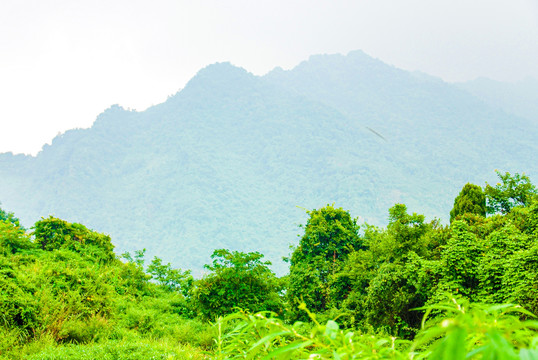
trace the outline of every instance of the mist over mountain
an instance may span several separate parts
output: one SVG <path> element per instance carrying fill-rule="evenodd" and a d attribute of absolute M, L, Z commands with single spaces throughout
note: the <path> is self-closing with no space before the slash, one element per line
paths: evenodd
<path fill-rule="evenodd" d="M 537 122 L 538 122 L 538 80 L 529 77 L 523 80 L 515 82 L 501 82 L 485 78 L 479 78 L 472 81 L 455 84 L 459 87 L 476 96 L 494 108 L 501 109 L 506 112 Z"/>
<path fill-rule="evenodd" d="M 281 261 L 301 231 L 296 225 L 306 222 L 306 210 L 332 203 L 373 224 L 386 225 L 387 209 L 395 203 L 403 201 L 412 210 L 447 222 L 454 198 L 466 182 L 482 184 L 483 179 L 495 180 L 494 170 L 525 172 L 533 179 L 537 179 L 538 169 L 536 162 L 538 123 L 516 111 L 501 110 L 467 87 L 449 84 L 428 75 L 403 71 L 357 51 L 346 55 L 316 55 L 289 71 L 277 68 L 261 78 L 224 62 L 205 67 L 179 92 L 165 102 L 141 112 L 129 111 L 115 105 L 100 114 L 90 129 L 75 129 L 58 136 L 35 157 L 0 153 L 0 199 L 3 208 L 14 212 L 26 226 L 50 214 L 110 234 L 120 253 L 146 248 L 150 256 L 157 255 L 179 267 L 199 271 L 215 248 L 262 252 L 273 264 L 281 274 L 286 267 Z"/>

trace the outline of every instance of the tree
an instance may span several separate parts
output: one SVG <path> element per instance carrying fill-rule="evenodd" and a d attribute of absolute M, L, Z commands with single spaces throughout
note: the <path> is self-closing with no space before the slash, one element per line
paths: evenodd
<path fill-rule="evenodd" d="M 151 263 L 148 267 L 147 271 L 158 283 L 169 291 L 180 291 L 186 297 L 193 284 L 193 278 L 190 270 L 184 271 L 172 268 L 171 264 L 163 264 L 161 259 L 155 256 Z"/>
<path fill-rule="evenodd" d="M 468 213 L 470 213 L 486 217 L 486 197 L 481 187 L 470 183 L 467 183 L 462 189 L 459 194 L 454 201 L 454 206 L 450 213 L 450 222 L 454 221 L 458 216 Z"/>
<path fill-rule="evenodd" d="M 282 305 L 279 293 L 280 289 L 279 281 L 274 274 L 268 267 L 271 263 L 267 261 L 262 261 L 263 255 L 257 252 L 246 253 L 224 249 L 217 249 L 211 256 L 213 263 L 204 267 L 212 272 L 196 282 L 193 291 L 193 298 L 196 307 L 203 317 L 208 318 L 224 315 L 232 312 L 235 307 L 250 311 L 267 311 L 282 312 Z"/>
<path fill-rule="evenodd" d="M 0 256 L 3 254 L 13 254 L 21 252 L 25 250 L 31 249 L 35 247 L 35 246 L 30 240 L 29 236 L 18 226 L 14 223 L 6 219 L 4 220 L 0 220 Z"/>
<path fill-rule="evenodd" d="M 347 272 L 352 290 L 342 304 L 352 311 L 359 323 L 364 322 L 376 328 L 384 328 L 397 336 L 410 337 L 420 328 L 421 312 L 410 310 L 424 305 L 429 295 L 429 290 L 432 279 L 432 264 L 424 258 L 430 254 L 432 237 L 437 222 L 425 223 L 425 216 L 416 213 L 408 214 L 405 204 L 395 204 L 389 211 L 389 223 L 386 229 L 381 229 L 371 226 L 365 226 L 364 241 L 369 250 L 353 252 L 343 270 Z"/>
<path fill-rule="evenodd" d="M 294 251 L 291 257 L 288 296 L 292 302 L 297 299 L 305 302 L 308 308 L 314 311 L 325 311 L 331 302 L 331 275 L 335 274 L 350 252 L 363 247 L 358 234 L 359 228 L 355 219 L 351 218 L 350 214 L 342 209 L 328 205 L 320 210 L 314 210 L 307 212 L 310 216 L 305 227 L 305 233 L 301 239 L 299 245 Z"/>
<path fill-rule="evenodd" d="M 24 229 L 20 224 L 20 223 L 19 219 L 14 216 L 13 212 L 7 212 L 0 208 L 0 221 L 7 221 L 19 227 L 24 230 Z M 1 206 L 1 202 L 0 204 Z"/>
<path fill-rule="evenodd" d="M 387 227 L 387 234 L 395 244 L 394 251 L 392 255 L 396 258 L 400 258 L 410 251 L 413 251 L 420 255 L 423 255 L 427 247 L 425 235 L 431 228 L 431 226 L 425 223 L 425 216 L 418 213 L 408 214 L 406 205 L 402 204 L 397 204 L 389 209 L 389 223 Z"/>
<path fill-rule="evenodd" d="M 412 337 L 420 328 L 420 323 L 424 314 L 416 309 L 423 306 L 431 295 L 431 290 L 434 280 L 432 272 L 435 268 L 435 262 L 427 261 L 412 251 L 403 258 L 393 263 L 385 262 L 376 269 L 375 276 L 368 284 L 367 295 L 360 310 L 365 312 L 367 323 L 375 327 L 383 328 L 389 333 L 406 338 Z"/>
<path fill-rule="evenodd" d="M 493 187 L 486 183 L 485 193 L 487 200 L 487 212 L 491 214 L 499 212 L 506 215 L 513 207 L 520 206 L 526 206 L 530 204 L 533 198 L 537 196 L 538 193 L 536 188 L 531 182 L 528 176 L 524 174 L 521 175 L 517 173 L 512 176 L 510 173 L 506 172 L 504 175 L 500 172 L 496 170 L 498 176 L 502 183 L 497 183 L 495 187 Z"/>

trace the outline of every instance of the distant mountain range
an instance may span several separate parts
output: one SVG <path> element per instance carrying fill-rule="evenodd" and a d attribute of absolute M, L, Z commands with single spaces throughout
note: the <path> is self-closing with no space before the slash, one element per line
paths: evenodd
<path fill-rule="evenodd" d="M 307 220 L 305 209 L 319 208 L 330 203 L 348 210 L 362 222 L 385 225 L 389 207 L 400 201 L 407 204 L 410 210 L 447 222 L 454 198 L 467 181 L 483 185 L 485 180 L 495 181 L 494 169 L 513 172 L 524 172 L 538 182 L 538 116 L 535 81 L 507 84 L 482 80 L 461 84 L 449 84 L 437 78 L 392 67 L 359 51 L 346 55 L 316 55 L 289 71 L 277 68 L 261 78 L 224 62 L 205 67 L 179 92 L 165 102 L 141 112 L 129 111 L 115 105 L 103 112 L 90 129 L 75 129 L 58 136 L 35 157 L 0 153 L 0 198 L 2 208 L 14 212 L 26 226 L 50 214 L 110 234 L 120 253 L 145 248 L 150 256 L 156 255 L 184 269 L 191 268 L 198 274 L 215 248 L 262 252 L 273 264 L 278 273 L 286 272 L 286 265 L 281 261 L 302 230 L 297 226 Z"/>

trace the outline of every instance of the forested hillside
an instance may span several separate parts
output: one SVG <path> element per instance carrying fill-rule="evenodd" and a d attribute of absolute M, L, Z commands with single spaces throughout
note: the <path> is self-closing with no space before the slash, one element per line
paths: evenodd
<path fill-rule="evenodd" d="M 418 213 L 409 211 L 405 204 L 396 204 L 388 210 L 388 226 L 360 225 L 349 211 L 330 205 L 310 210 L 298 244 L 291 251 L 287 275 L 278 277 L 270 268 L 262 253 L 214 249 L 203 277 L 193 277 L 189 270 L 176 268 L 157 257 L 145 262 L 143 250 L 116 256 L 112 239 L 81 224 L 51 217 L 37 221 L 30 232 L 24 229 L 14 214 L 0 209 L 0 355 L 1 359 L 66 360 L 113 359 L 118 360 L 173 359 L 406 359 L 452 360 L 479 359 L 528 360 L 538 357 L 538 329 L 534 314 L 538 312 L 538 190 L 527 175 L 497 172 L 497 184 L 482 187 L 467 182 L 453 201 L 449 225 L 445 226 Z"/>
<path fill-rule="evenodd" d="M 457 86 L 480 98 L 494 108 L 501 109 L 506 112 L 520 116 L 529 120 L 538 121 L 538 80 L 530 77 L 520 81 L 508 83 L 500 82 L 485 78 L 479 78 L 472 81 L 457 84 Z"/>
<path fill-rule="evenodd" d="M 163 103 L 138 113 L 114 105 L 101 114 L 90 129 L 75 129 L 58 136 L 35 157 L 0 153 L 0 202 L 15 213 L 26 227 L 51 214 L 72 222 L 80 222 L 114 237 L 118 253 L 146 248 L 148 256 L 158 255 L 177 266 L 199 273 L 215 248 L 263 252 L 280 274 L 287 268 L 279 259 L 289 253 L 288 246 L 297 243 L 298 225 L 307 221 L 306 209 L 319 208 L 333 202 L 349 210 L 362 221 L 378 225 L 388 224 L 387 209 L 397 203 L 405 203 L 411 211 L 421 210 L 430 218 L 437 216 L 447 224 L 452 202 L 462 185 L 469 181 L 481 184 L 495 179 L 494 169 L 516 172 L 523 169 L 535 179 L 538 123 L 495 108 L 460 88 L 423 74 L 407 72 L 387 65 L 358 51 L 346 55 L 315 56 L 288 71 L 276 69 L 261 78 L 224 62 L 201 70 L 183 89 Z"/>

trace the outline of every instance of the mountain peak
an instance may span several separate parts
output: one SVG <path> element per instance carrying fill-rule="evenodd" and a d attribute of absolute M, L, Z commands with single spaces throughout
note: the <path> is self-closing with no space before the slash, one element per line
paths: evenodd
<path fill-rule="evenodd" d="M 355 50 L 350 52 L 346 55 L 338 54 L 322 54 L 310 56 L 308 60 L 303 62 L 296 67 L 298 68 L 308 66 L 339 67 L 343 66 L 347 67 L 352 66 L 362 66 L 366 65 L 370 66 L 374 64 L 385 66 L 389 66 L 381 61 L 372 57 L 361 50 Z"/>
<path fill-rule="evenodd" d="M 218 63 L 211 64 L 203 68 L 191 79 L 187 85 L 187 87 L 197 82 L 202 81 L 204 82 L 209 81 L 213 82 L 226 81 L 236 81 L 241 79 L 245 79 L 254 77 L 254 75 L 243 68 L 235 66 L 229 62 L 216 62 Z"/>
<path fill-rule="evenodd" d="M 207 66 L 199 71 L 187 84 L 181 92 L 182 95 L 188 95 L 190 94 L 198 96 L 202 93 L 206 95 L 209 88 L 214 94 L 220 94 L 227 93 L 236 88 L 250 87 L 255 80 L 256 82 L 256 76 L 242 68 L 235 66 L 229 62 L 219 62 Z"/>

